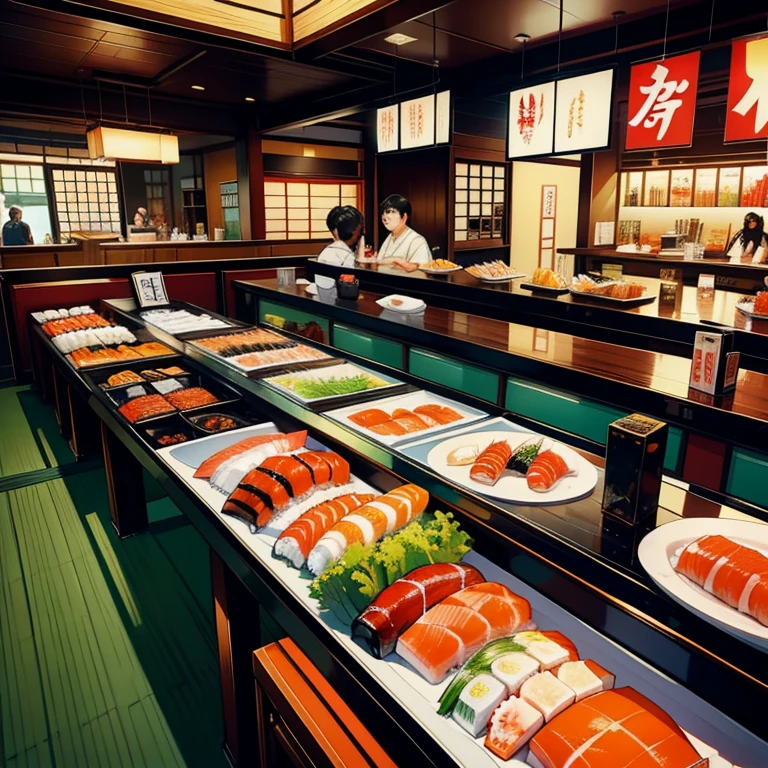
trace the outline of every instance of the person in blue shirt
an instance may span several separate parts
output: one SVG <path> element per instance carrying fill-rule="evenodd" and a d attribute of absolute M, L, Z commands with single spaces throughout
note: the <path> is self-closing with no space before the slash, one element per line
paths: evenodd
<path fill-rule="evenodd" d="M 32 235 L 29 225 L 22 221 L 23 210 L 18 206 L 12 206 L 9 210 L 9 221 L 4 224 L 2 231 L 2 245 L 9 246 L 32 245 L 34 241 Z"/>

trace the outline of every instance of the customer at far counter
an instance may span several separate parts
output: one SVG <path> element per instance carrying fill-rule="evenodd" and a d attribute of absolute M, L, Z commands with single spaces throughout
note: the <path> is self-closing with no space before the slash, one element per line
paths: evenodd
<path fill-rule="evenodd" d="M 2 245 L 7 246 L 13 246 L 30 245 L 34 244 L 31 230 L 28 224 L 22 221 L 23 210 L 18 206 L 14 205 L 9 210 L 9 221 L 4 224 L 2 231 Z"/>
<path fill-rule="evenodd" d="M 336 227 L 336 220 L 339 214 L 343 210 L 344 206 L 335 206 L 328 212 L 326 219 L 326 224 L 328 229 L 332 236 L 334 241 L 339 240 L 338 231 Z"/>
<path fill-rule="evenodd" d="M 332 210 L 327 219 L 328 228 L 336 239 L 324 248 L 318 257 L 318 262 L 326 263 L 348 268 L 355 268 L 355 249 L 364 231 L 364 218 L 361 212 L 353 206 L 343 206 Z M 315 281 L 318 287 L 325 289 L 335 288 L 335 282 L 333 278 L 321 275 L 316 275 Z M 330 217 L 334 210 L 337 210 L 334 222 Z"/>
<path fill-rule="evenodd" d="M 737 232 L 728 245 L 725 254 L 735 259 L 745 260 L 749 259 L 753 263 L 765 263 L 768 259 L 768 237 L 765 232 L 763 217 L 754 212 L 750 212 L 745 215 L 743 229 Z"/>
<path fill-rule="evenodd" d="M 397 266 L 407 271 L 413 271 L 421 264 L 429 263 L 432 259 L 428 244 L 425 238 L 410 228 L 409 223 L 412 216 L 412 207 L 408 199 L 398 194 L 393 194 L 386 198 L 380 205 L 380 212 L 382 223 L 389 233 L 376 257 L 378 262 L 392 262 Z"/>

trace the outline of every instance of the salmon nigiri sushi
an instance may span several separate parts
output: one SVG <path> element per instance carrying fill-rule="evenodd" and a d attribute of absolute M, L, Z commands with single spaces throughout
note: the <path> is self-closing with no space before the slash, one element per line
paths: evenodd
<path fill-rule="evenodd" d="M 421 616 L 397 641 L 396 652 L 432 684 L 440 683 L 453 667 L 460 665 L 491 640 L 514 633 L 529 626 L 531 619 L 531 610 L 528 601 L 512 592 L 505 585 L 494 582 L 485 582 L 466 588 L 448 597 Z"/>
<path fill-rule="evenodd" d="M 684 548 L 675 566 L 675 570 L 735 609 L 752 617 L 768 627 L 768 558 L 756 550 L 719 535 L 708 535 L 695 540 Z"/>
<path fill-rule="evenodd" d="M 390 417 L 386 412 L 381 409 L 375 408 L 370 408 L 355 413 L 348 416 L 349 420 L 361 427 L 368 428 L 389 421 Z"/>
<path fill-rule="evenodd" d="M 569 766 L 589 766 L 593 768 L 634 768 L 638 766 L 663 766 L 667 768 L 689 768 L 700 763 L 701 757 L 671 717 L 651 701 L 629 687 L 598 693 L 572 705 L 556 716 L 535 735 L 530 743 L 529 763 L 538 768 L 565 768 Z"/>

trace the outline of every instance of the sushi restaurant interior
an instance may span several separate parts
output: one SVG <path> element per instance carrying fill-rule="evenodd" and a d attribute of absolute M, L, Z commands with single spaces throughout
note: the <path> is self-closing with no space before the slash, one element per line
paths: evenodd
<path fill-rule="evenodd" d="M 0 293 L 5 331 L 0 342 L 0 766 L 222 766 L 464 766 L 468 768 L 765 768 L 768 764 L 768 493 L 768 7 L 745 0 L 237 0 L 0 0 Z"/>

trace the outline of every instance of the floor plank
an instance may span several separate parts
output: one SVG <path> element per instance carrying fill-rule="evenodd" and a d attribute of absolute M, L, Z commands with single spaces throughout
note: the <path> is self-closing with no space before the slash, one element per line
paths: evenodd
<path fill-rule="evenodd" d="M 38 481 L 0 494 L 0 764 L 4 766 L 54 768 L 118 766 L 177 766 L 224 768 L 222 724 L 207 545 L 188 524 L 119 541 L 111 526 L 103 468 L 92 469 L 92 464 L 59 479 Z M 23 412 L 30 414 L 31 400 L 19 407 L 20 388 L 0 389 L 0 408 L 8 408 L 12 416 L 0 426 L 0 472 L 33 472 L 47 465 Z M 60 436 L 49 433 L 55 423 L 51 413 L 38 413 L 33 420 L 48 441 L 50 464 L 65 459 Z M 178 512 L 167 498 L 155 500 L 164 517 Z M 15 459 L 9 445 L 20 449 Z"/>

